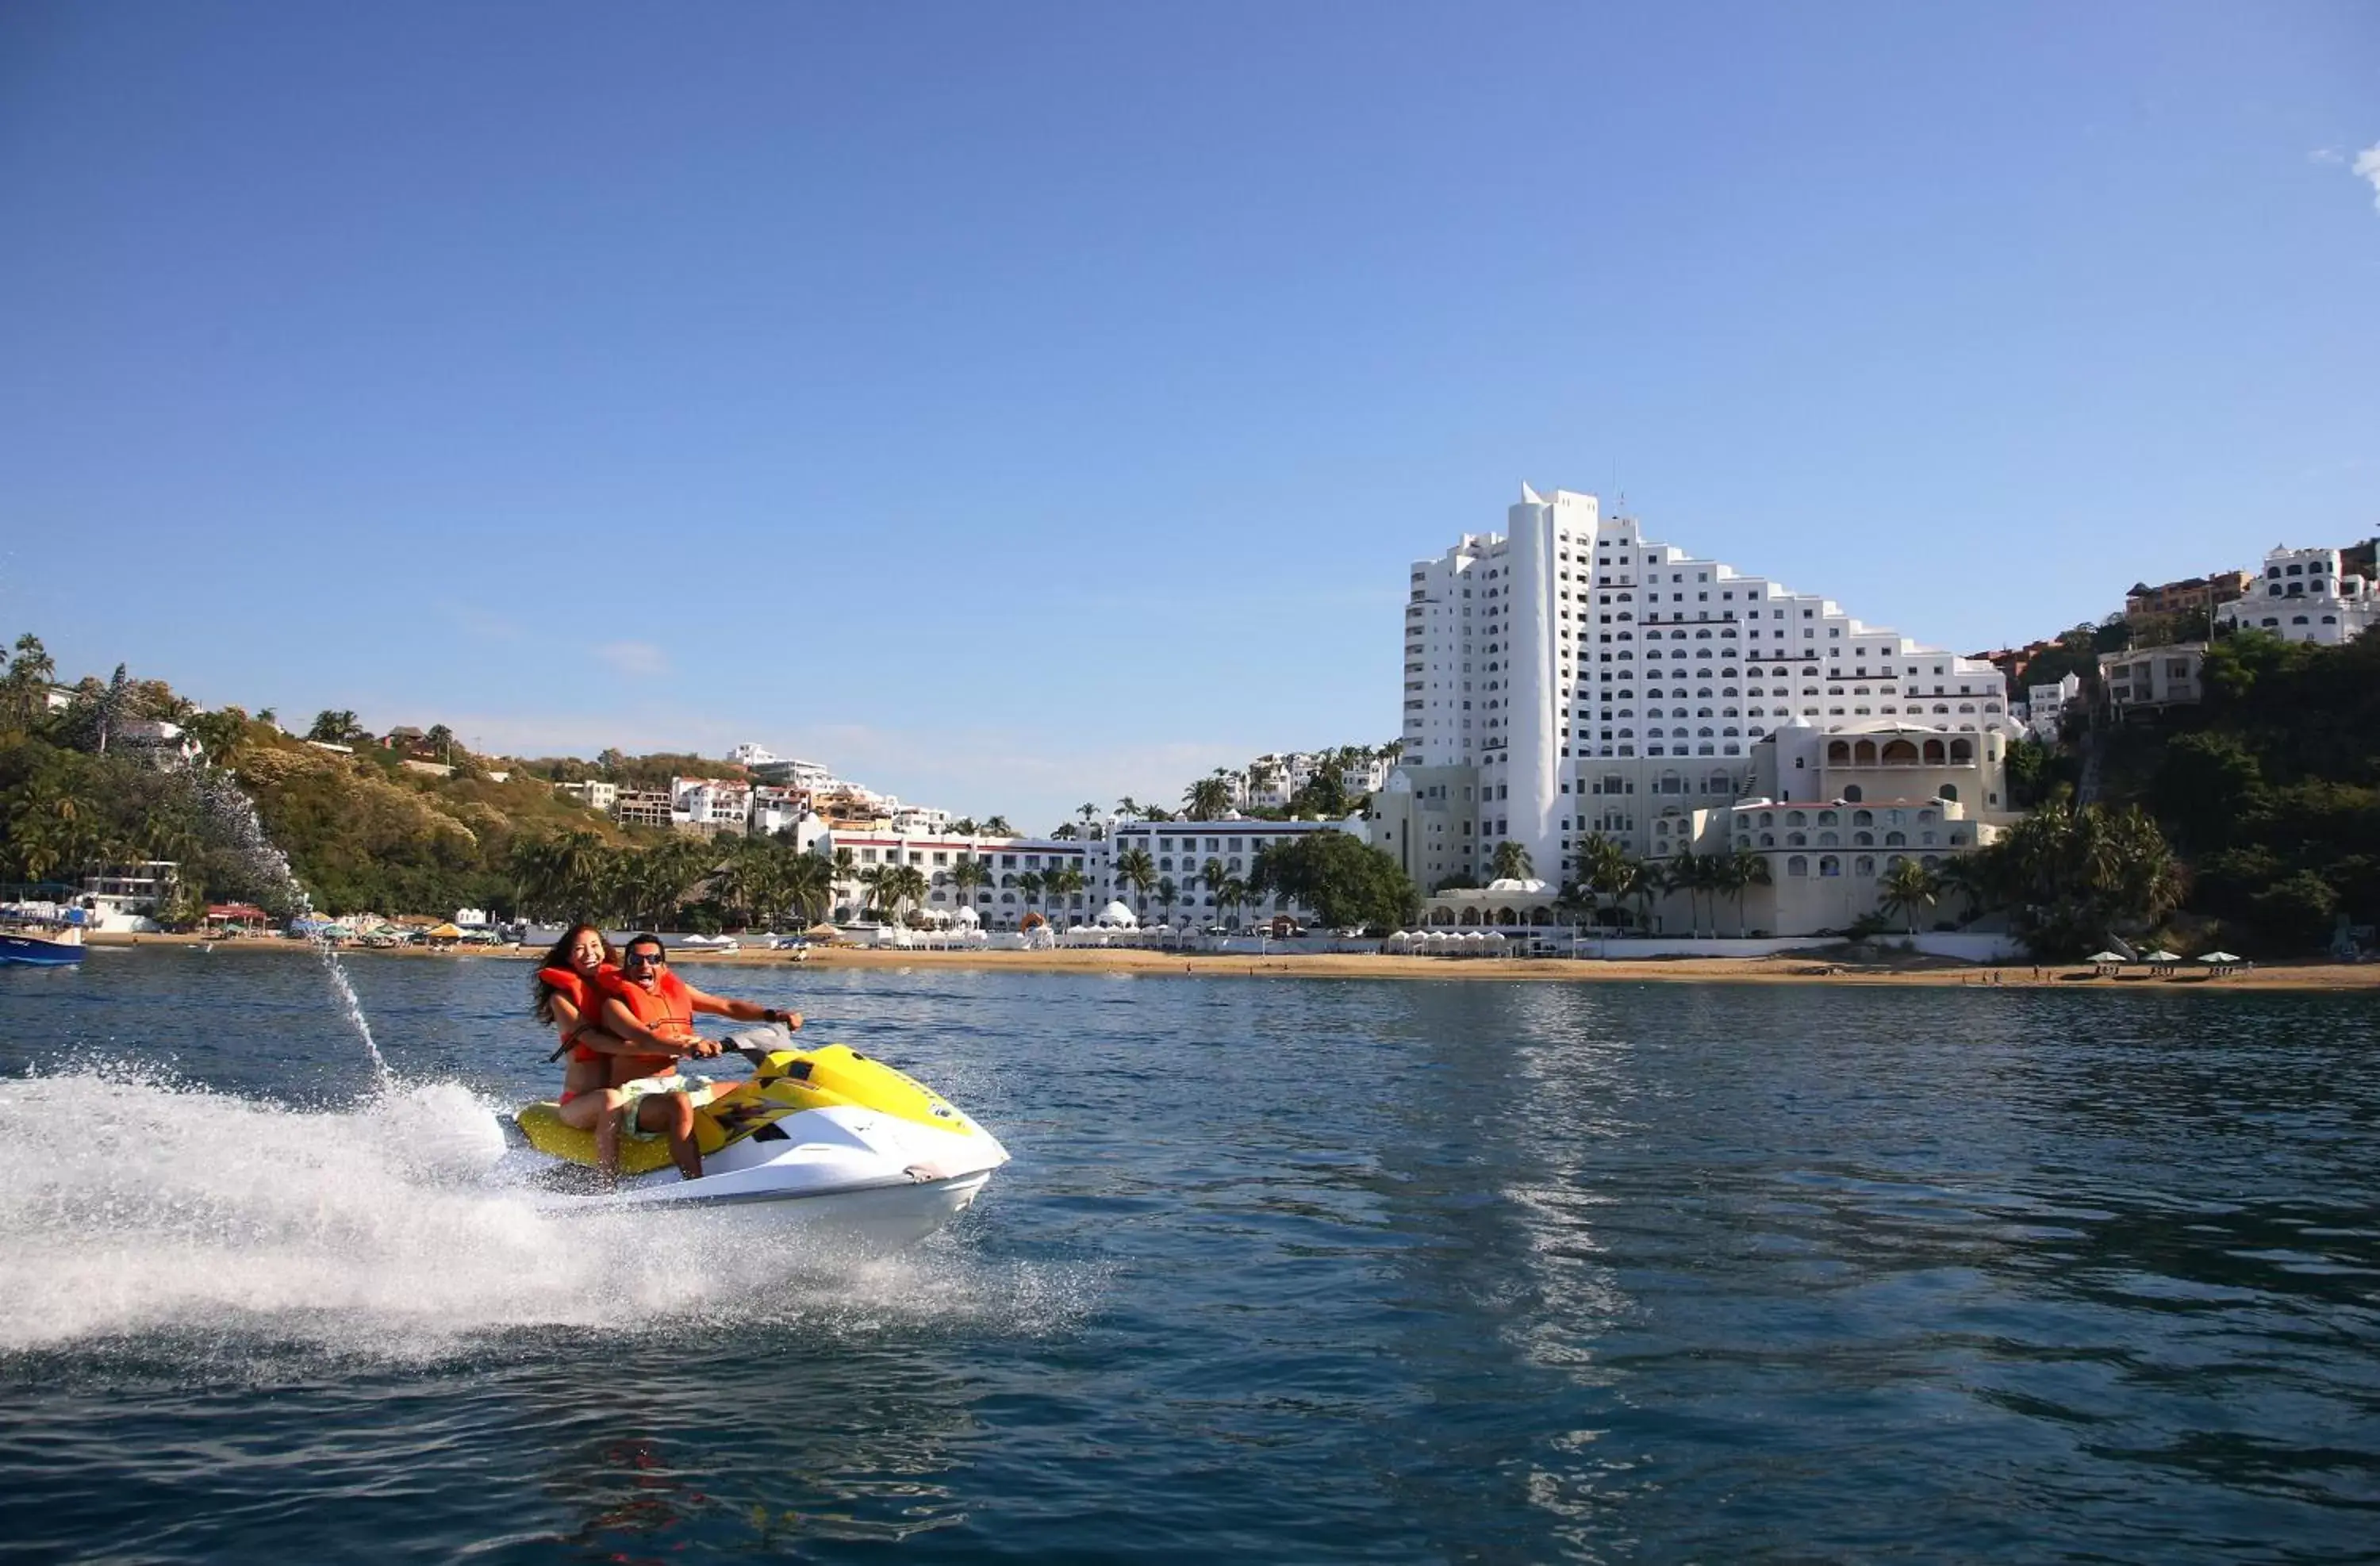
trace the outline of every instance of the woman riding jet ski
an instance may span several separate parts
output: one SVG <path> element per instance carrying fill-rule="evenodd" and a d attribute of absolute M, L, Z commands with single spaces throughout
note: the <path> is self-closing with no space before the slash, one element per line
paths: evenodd
<path fill-rule="evenodd" d="M 900 1244 L 920 1238 L 970 1204 L 1008 1154 L 996 1139 L 931 1090 L 892 1068 L 838 1045 L 795 1052 L 784 1021 L 752 1005 L 704 998 L 703 1010 L 770 1015 L 770 1026 L 743 1030 L 722 1042 L 753 1063 L 753 1076 L 735 1085 L 684 1078 L 668 1068 L 649 1080 L 661 1084 L 613 1105 L 619 1088 L 601 1095 L 602 1119 L 592 1119 L 577 1102 L 601 1090 L 566 1090 L 563 1101 L 530 1104 L 516 1117 L 531 1147 L 560 1160 L 599 1169 L 611 1162 L 598 1138 L 607 1121 L 650 1111 L 657 1093 L 690 1107 L 690 1146 L 674 1149 L 686 1179 L 668 1176 L 674 1151 L 659 1139 L 631 1141 L 617 1150 L 619 1184 L 605 1208 L 724 1208 L 756 1220 L 826 1225 L 875 1244 Z M 682 1054 L 710 1054 L 720 1048 L 693 1035 L 687 989 L 666 973 L 657 939 L 641 935 L 629 944 L 644 997 L 623 1017 L 616 973 L 565 938 L 555 955 L 581 974 L 540 972 L 539 980 L 568 993 L 546 1015 L 563 1027 L 565 1050 L 625 1053 L 622 1038 L 598 1030 L 608 1024 L 639 1051 L 663 1041 Z M 599 991 L 612 1000 L 595 1018 L 588 1002 Z M 584 1062 L 574 1058 L 571 1081 L 585 1081 Z"/>

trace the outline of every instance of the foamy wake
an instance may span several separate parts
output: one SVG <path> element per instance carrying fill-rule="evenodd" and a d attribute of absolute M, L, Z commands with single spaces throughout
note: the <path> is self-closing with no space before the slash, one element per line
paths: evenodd
<path fill-rule="evenodd" d="M 696 1215 L 557 1214 L 570 1200 L 505 1181 L 496 1109 L 454 1083 L 401 1086 L 356 1110 L 314 1112 L 103 1071 L 0 1081 L 0 1354 L 155 1330 L 255 1331 L 355 1353 L 408 1358 L 450 1352 L 473 1336 L 545 1323 L 631 1329 L 694 1316 L 710 1323 L 795 1319 L 814 1329 L 868 1331 L 892 1323 L 970 1318 L 1028 1334 L 1078 1320 L 1098 1281 L 1083 1271 L 982 1263 L 950 1245 L 820 1273 L 820 1254 L 793 1231 L 781 1240 L 724 1242 Z"/>

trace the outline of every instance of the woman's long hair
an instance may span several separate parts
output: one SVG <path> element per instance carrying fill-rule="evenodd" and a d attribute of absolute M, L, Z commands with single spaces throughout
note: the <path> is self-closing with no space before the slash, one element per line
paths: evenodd
<path fill-rule="evenodd" d="M 539 1022 L 548 1026 L 559 1026 L 552 1005 L 555 989 L 541 977 L 541 970 L 549 968 L 571 969 L 571 952 L 583 933 L 594 932 L 602 943 L 604 961 L 616 962 L 616 953 L 600 928 L 590 924 L 581 923 L 570 927 L 548 952 L 531 978 L 532 1010 Z"/>

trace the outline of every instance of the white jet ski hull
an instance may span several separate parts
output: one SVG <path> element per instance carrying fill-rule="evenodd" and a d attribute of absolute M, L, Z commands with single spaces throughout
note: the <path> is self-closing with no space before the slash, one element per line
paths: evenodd
<path fill-rule="evenodd" d="M 705 1159 L 703 1177 L 688 1181 L 669 1169 L 625 1181 L 611 1194 L 567 1199 L 567 1211 L 617 1215 L 645 1213 L 742 1234 L 781 1231 L 868 1249 L 892 1249 L 914 1244 L 944 1225 L 973 1203 L 1008 1155 L 997 1140 L 970 1124 L 965 1134 L 939 1129 L 878 1111 L 841 1104 L 784 1116 L 767 1135 L 735 1142 Z"/>

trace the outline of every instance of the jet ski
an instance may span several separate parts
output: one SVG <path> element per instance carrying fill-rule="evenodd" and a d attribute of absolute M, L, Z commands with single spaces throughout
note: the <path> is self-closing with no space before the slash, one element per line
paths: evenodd
<path fill-rule="evenodd" d="M 840 1044 L 796 1051 L 782 1027 L 745 1029 L 722 1041 L 753 1064 L 750 1083 L 696 1109 L 696 1132 L 704 1173 L 695 1180 L 681 1180 L 671 1164 L 665 1140 L 623 1138 L 620 1182 L 607 1192 L 566 1204 L 578 1211 L 707 1212 L 751 1226 L 794 1225 L 873 1248 L 894 1248 L 920 1240 L 973 1203 L 1009 1152 L 974 1120 L 910 1075 Z M 555 1102 L 528 1104 L 515 1119 L 529 1147 L 565 1166 L 596 1167 L 595 1136 L 562 1123 Z"/>

